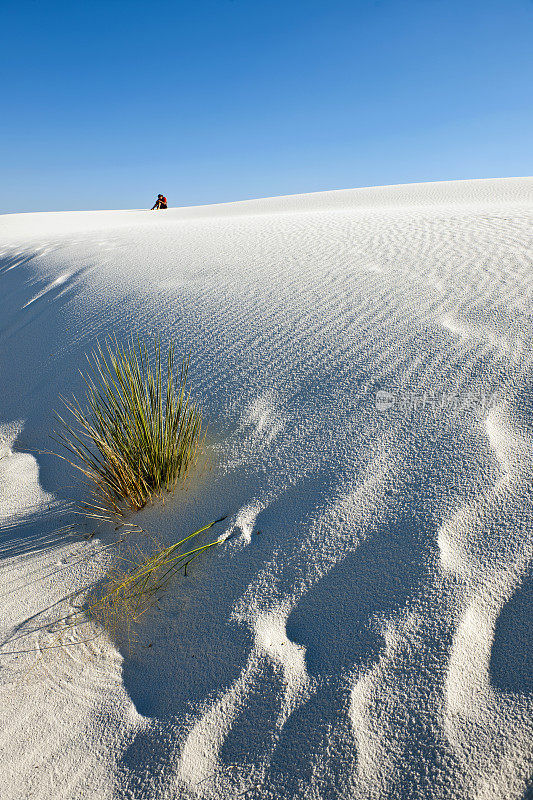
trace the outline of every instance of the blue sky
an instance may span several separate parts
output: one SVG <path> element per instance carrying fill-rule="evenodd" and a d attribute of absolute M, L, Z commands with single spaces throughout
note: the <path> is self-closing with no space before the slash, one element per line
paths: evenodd
<path fill-rule="evenodd" d="M 196 0 L 177 2 L 27 0 L 20 4 L 0 0 L 1 47 L 0 212 L 40 210 L 150 207 L 158 191 L 167 195 L 172 206 L 229 201 L 256 197 L 372 185 L 532 174 L 533 0 Z"/>

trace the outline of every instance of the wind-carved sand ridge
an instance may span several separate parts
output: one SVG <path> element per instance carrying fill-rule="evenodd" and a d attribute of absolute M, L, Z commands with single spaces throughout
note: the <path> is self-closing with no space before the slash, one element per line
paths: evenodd
<path fill-rule="evenodd" d="M 532 766 L 533 688 L 530 630 L 532 587 L 532 316 L 533 272 L 529 247 L 533 179 L 514 178 L 369 188 L 155 212 L 139 211 L 9 215 L 1 217 L 0 412 L 1 561 L 2 799 L 224 800 L 246 798 L 518 800 L 525 798 Z M 81 633 L 53 622 L 72 606 L 71 593 L 100 581 L 108 565 L 105 529 L 88 541 L 60 530 L 69 521 L 69 502 L 81 496 L 63 462 L 47 454 L 59 396 L 84 393 L 79 370 L 96 341 L 112 335 L 125 342 L 131 334 L 175 339 L 179 350 L 192 353 L 190 383 L 208 418 L 211 469 L 184 495 L 138 514 L 140 524 L 169 542 L 226 513 L 219 545 L 191 568 L 140 626 L 136 645 L 118 630 L 112 641 L 92 626 Z"/>

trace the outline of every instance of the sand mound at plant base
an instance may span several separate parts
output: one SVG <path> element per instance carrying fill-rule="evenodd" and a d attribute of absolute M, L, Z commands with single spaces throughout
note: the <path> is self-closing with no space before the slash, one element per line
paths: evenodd
<path fill-rule="evenodd" d="M 246 798 L 522 800 L 531 766 L 533 666 L 530 653 L 532 529 L 532 271 L 528 248 L 533 180 L 519 178 L 372 188 L 155 212 L 140 211 L 10 215 L 1 217 L 0 420 L 1 552 L 2 800 Z M 100 534 L 86 541 L 55 532 L 64 523 L 72 476 L 62 463 L 44 454 L 59 394 L 80 393 L 84 354 L 108 334 L 125 341 L 130 335 L 174 337 L 180 350 L 192 352 L 190 379 L 210 421 L 212 468 L 182 497 L 141 514 L 142 525 L 169 542 L 226 513 L 219 533 L 228 538 L 181 579 L 139 630 L 139 640 L 132 648 L 121 633 L 70 646 L 77 633 L 67 626 L 48 627 L 71 590 L 99 581 L 108 564 Z"/>

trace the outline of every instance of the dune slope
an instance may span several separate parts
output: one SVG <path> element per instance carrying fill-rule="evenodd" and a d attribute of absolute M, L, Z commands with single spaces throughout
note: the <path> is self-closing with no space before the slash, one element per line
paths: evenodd
<path fill-rule="evenodd" d="M 7 215 L 0 218 L 0 443 L 1 763 L 3 800 L 293 798 L 522 800 L 531 770 L 533 667 L 531 656 L 533 476 L 532 267 L 529 244 L 533 179 L 512 178 L 360 189 L 155 212 L 142 211 Z M 222 514 L 229 515 L 218 532 L 227 539 L 178 582 L 141 626 L 136 644 L 120 632 L 73 645 L 80 633 L 54 621 L 64 615 L 70 593 L 98 581 L 106 570 L 108 530 L 88 540 L 57 530 L 71 520 L 69 501 L 80 494 L 66 465 L 46 452 L 60 396 L 83 391 L 78 371 L 96 341 L 112 334 L 125 341 L 130 335 L 174 337 L 181 351 L 192 353 L 191 383 L 210 423 L 211 469 L 184 495 L 140 514 L 142 525 L 167 542 Z"/>

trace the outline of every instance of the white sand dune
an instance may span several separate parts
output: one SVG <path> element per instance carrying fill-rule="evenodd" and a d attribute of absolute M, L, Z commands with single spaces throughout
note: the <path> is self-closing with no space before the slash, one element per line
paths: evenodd
<path fill-rule="evenodd" d="M 529 248 L 533 178 L 514 178 L 358 189 L 185 209 L 4 215 L 0 220 L 0 410 L 1 800 L 190 800 L 243 798 L 524 800 L 532 765 L 533 660 L 531 655 L 533 478 L 533 265 Z M 106 569 L 105 533 L 88 541 L 57 531 L 69 518 L 73 476 L 62 462 L 46 453 L 60 395 L 80 394 L 85 354 L 108 334 L 126 340 L 132 334 L 174 337 L 181 350 L 193 353 L 191 381 L 209 419 L 213 468 L 195 489 L 141 515 L 142 525 L 169 541 L 225 513 L 219 532 L 228 539 L 174 586 L 140 630 L 140 642 L 130 648 L 124 634 L 73 645 L 79 632 L 54 623 L 72 591 L 97 581 Z"/>

